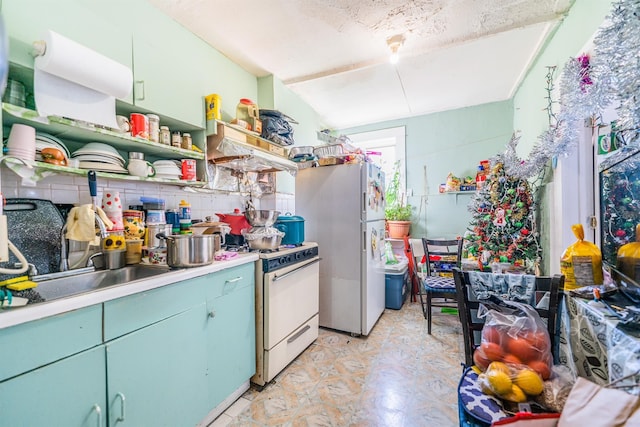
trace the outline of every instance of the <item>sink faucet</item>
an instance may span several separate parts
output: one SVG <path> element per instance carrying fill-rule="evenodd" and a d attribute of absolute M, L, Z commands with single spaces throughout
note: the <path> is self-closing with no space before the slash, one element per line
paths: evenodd
<path fill-rule="evenodd" d="M 68 245 L 68 241 L 65 236 L 67 229 L 67 224 L 65 223 L 62 228 L 61 233 L 61 242 L 60 263 L 59 267 L 60 271 L 65 271 L 69 270 L 68 252 L 69 250 Z M 104 222 L 96 212 L 95 217 L 95 225 L 99 228 L 100 232 L 99 234 L 102 239 L 108 236 L 107 228 Z M 88 262 L 92 262 L 92 257 L 90 257 Z"/>

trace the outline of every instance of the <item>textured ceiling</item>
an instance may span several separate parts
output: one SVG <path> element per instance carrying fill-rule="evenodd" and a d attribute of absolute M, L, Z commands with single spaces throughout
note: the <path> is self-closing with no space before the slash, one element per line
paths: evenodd
<path fill-rule="evenodd" d="M 575 0 L 268 0 L 149 0 L 155 5 L 248 71 L 257 76 L 273 74 L 314 108 L 330 128 L 341 128 L 510 99 L 547 37 Z M 399 50 L 400 62 L 395 65 L 389 63 L 389 49 L 386 39 L 400 33 L 406 39 Z"/>

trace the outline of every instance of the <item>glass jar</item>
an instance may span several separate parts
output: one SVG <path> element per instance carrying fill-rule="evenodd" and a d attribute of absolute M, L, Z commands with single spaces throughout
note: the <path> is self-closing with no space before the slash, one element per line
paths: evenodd
<path fill-rule="evenodd" d="M 191 150 L 192 146 L 192 139 L 190 134 L 189 133 L 185 133 L 182 135 L 182 139 L 181 148 L 188 150 Z"/>
<path fill-rule="evenodd" d="M 174 131 L 172 134 L 171 141 L 171 145 L 174 147 L 180 148 L 182 144 L 182 137 L 179 131 Z"/>
<path fill-rule="evenodd" d="M 159 142 L 165 145 L 171 145 L 171 134 L 169 128 L 166 126 L 161 126 L 160 129 L 159 138 Z"/>
<path fill-rule="evenodd" d="M 152 114 L 146 114 L 149 122 L 149 140 L 153 142 L 159 142 L 159 138 L 160 120 L 158 115 Z"/>

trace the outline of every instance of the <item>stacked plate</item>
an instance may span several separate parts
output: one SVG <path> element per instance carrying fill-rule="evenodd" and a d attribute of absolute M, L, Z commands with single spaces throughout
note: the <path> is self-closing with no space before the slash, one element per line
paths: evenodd
<path fill-rule="evenodd" d="M 43 161 L 41 154 L 41 150 L 45 148 L 54 148 L 58 149 L 64 153 L 66 158 L 69 159 L 70 157 L 70 152 L 61 140 L 52 135 L 46 133 L 40 132 L 36 132 L 36 161 Z"/>
<path fill-rule="evenodd" d="M 109 145 L 97 142 L 91 142 L 86 144 L 81 148 L 73 152 L 71 157 L 79 161 L 79 168 L 84 169 L 91 169 L 99 171 L 118 173 L 129 173 L 125 167 L 125 159 L 120 155 L 116 149 Z"/>
<path fill-rule="evenodd" d="M 179 180 L 182 174 L 181 169 L 181 164 L 179 161 L 169 160 L 158 160 L 153 163 L 156 173 L 155 178 L 172 179 Z"/>

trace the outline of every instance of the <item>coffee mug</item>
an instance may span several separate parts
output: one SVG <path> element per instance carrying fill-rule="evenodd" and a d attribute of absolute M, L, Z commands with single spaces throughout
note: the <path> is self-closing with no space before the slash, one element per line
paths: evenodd
<path fill-rule="evenodd" d="M 155 169 L 151 163 L 147 161 L 138 159 L 130 159 L 127 168 L 130 174 L 135 176 L 146 177 L 153 177 L 156 173 Z"/>
<path fill-rule="evenodd" d="M 34 161 L 36 152 L 36 132 L 34 127 L 22 124 L 13 124 L 13 125 L 10 131 L 7 143 L 8 155 L 20 158 L 24 160 Z"/>

